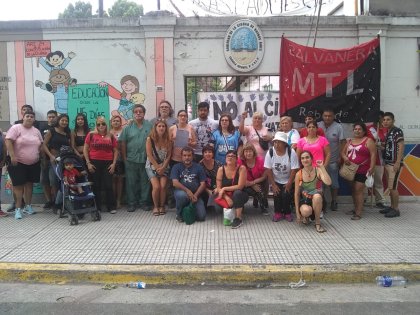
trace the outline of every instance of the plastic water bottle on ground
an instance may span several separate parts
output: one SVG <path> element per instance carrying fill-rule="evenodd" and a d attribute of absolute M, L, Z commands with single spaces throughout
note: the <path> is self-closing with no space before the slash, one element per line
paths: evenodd
<path fill-rule="evenodd" d="M 376 278 L 376 282 L 378 286 L 388 287 L 393 286 L 405 286 L 407 281 L 404 277 L 400 276 L 377 276 Z"/>
<path fill-rule="evenodd" d="M 138 282 L 131 282 L 126 285 L 126 286 L 130 288 L 145 289 L 146 285 L 146 283 L 140 281 Z"/>

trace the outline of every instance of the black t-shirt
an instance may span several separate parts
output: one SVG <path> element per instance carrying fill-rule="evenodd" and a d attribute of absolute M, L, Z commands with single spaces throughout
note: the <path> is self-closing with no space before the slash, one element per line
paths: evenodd
<path fill-rule="evenodd" d="M 398 144 L 400 141 L 404 141 L 404 137 L 403 132 L 400 128 L 394 127 L 388 131 L 388 132 L 385 138 L 385 148 L 383 152 L 383 156 L 384 162 L 388 164 L 394 164 L 397 158 L 398 148 Z"/>

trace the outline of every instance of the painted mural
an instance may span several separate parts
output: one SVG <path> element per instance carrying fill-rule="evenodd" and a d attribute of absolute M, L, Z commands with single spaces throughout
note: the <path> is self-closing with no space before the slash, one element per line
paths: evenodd
<path fill-rule="evenodd" d="M 71 120 L 70 125 L 72 129 L 75 116 L 79 113 L 84 113 L 88 119 L 90 127 L 93 128 L 97 116 L 105 116 L 108 122 L 112 116 L 120 116 L 124 125 L 132 116 L 132 109 L 135 104 L 144 104 L 146 97 L 140 88 L 145 86 L 145 67 L 143 59 L 137 57 L 141 54 L 139 49 L 134 46 L 117 44 L 113 41 L 103 41 L 94 44 L 83 41 L 72 41 L 72 48 L 69 43 L 61 41 L 32 41 L 8 43 L 8 54 L 7 58 L 8 72 L 11 78 L 7 88 L 17 91 L 8 100 L 10 111 L 10 122 L 19 119 L 20 107 L 25 104 L 32 104 L 39 120 L 45 120 L 47 110 L 54 109 L 59 113 L 68 113 Z M 102 51 L 108 51 L 105 57 Z M 127 70 L 135 73 L 127 74 Z M 123 65 L 119 60 L 124 60 Z"/>

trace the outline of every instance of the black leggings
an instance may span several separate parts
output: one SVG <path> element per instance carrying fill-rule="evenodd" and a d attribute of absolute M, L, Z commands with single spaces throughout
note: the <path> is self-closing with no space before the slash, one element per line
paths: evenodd
<path fill-rule="evenodd" d="M 112 163 L 112 161 L 104 160 L 91 160 L 91 162 L 95 168 L 95 173 L 91 174 L 93 183 L 93 192 L 95 195 L 95 199 L 98 210 L 102 210 L 102 200 L 101 196 L 102 184 L 105 188 L 106 198 L 106 206 L 108 211 L 113 209 L 115 206 L 115 202 L 112 185 L 112 179 L 113 175 L 109 173 L 108 168 Z"/>
<path fill-rule="evenodd" d="M 292 192 L 286 192 L 285 187 L 287 185 L 283 184 L 275 183 L 280 190 L 279 194 L 273 196 L 274 200 L 274 213 L 291 214 L 291 210 Z"/>

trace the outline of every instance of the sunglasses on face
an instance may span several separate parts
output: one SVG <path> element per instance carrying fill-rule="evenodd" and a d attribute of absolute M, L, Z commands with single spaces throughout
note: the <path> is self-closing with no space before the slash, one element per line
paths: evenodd
<path fill-rule="evenodd" d="M 106 123 L 97 123 L 96 125 L 97 127 L 102 126 L 106 126 Z"/>

